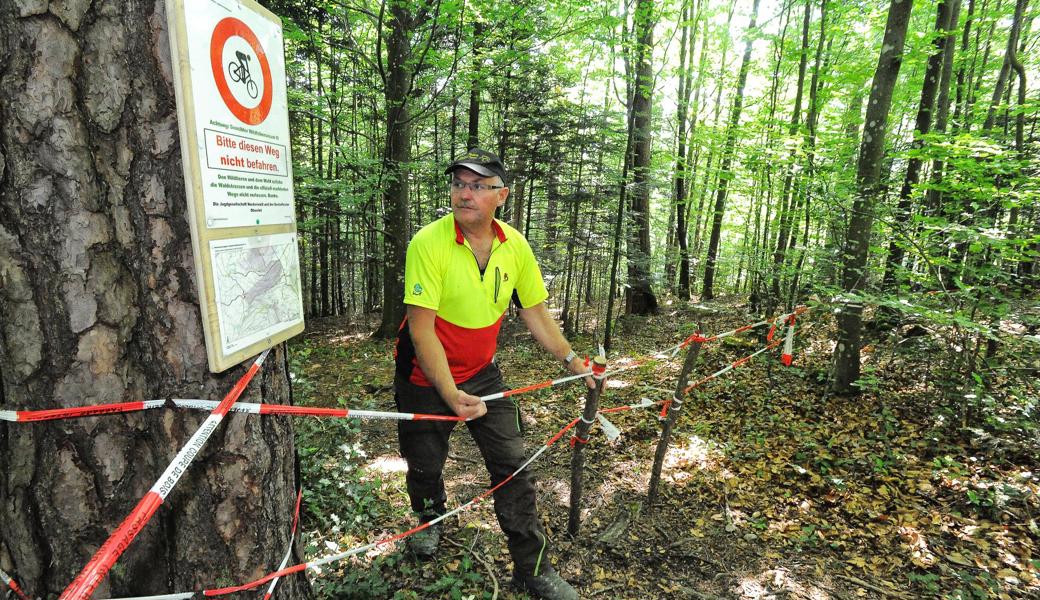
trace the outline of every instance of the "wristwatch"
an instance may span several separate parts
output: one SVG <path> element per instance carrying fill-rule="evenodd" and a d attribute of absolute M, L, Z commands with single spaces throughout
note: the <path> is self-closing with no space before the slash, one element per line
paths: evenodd
<path fill-rule="evenodd" d="M 574 359 L 578 357 L 577 353 L 572 349 L 570 351 L 563 360 L 564 366 L 568 366 L 570 362 Z"/>

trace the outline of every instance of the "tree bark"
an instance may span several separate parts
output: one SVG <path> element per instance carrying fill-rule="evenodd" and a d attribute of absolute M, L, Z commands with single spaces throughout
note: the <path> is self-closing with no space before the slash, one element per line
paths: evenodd
<path fill-rule="evenodd" d="M 404 316 L 404 264 L 410 234 L 407 166 L 410 158 L 411 126 L 409 112 L 409 97 L 412 73 L 410 40 L 413 32 L 414 20 L 406 4 L 393 1 L 390 5 L 390 19 L 387 40 L 387 76 L 385 90 L 387 129 L 383 163 L 384 183 L 383 245 L 382 320 L 374 336 L 388 339 L 396 335 Z"/>
<path fill-rule="evenodd" d="M 599 405 L 599 399 L 603 389 L 605 380 L 596 380 L 595 387 L 588 390 L 582 416 L 575 428 L 571 444 L 572 448 L 571 466 L 570 505 L 567 530 L 569 535 L 573 537 L 579 533 L 580 525 L 581 502 L 583 493 L 584 458 L 583 449 L 589 438 L 589 432 L 596 419 Z M 593 360 L 597 369 L 606 370 L 606 357 L 597 355 Z"/>
<path fill-rule="evenodd" d="M 890 6 L 879 58 L 868 102 L 859 156 L 857 161 L 856 194 L 848 227 L 843 255 L 842 286 L 845 300 L 837 315 L 838 335 L 834 358 L 833 386 L 834 392 L 847 394 L 855 391 L 853 385 L 859 378 L 863 304 L 856 296 L 865 285 L 867 260 L 875 203 L 884 193 L 884 185 L 881 178 L 884 143 L 894 87 L 901 67 L 903 50 L 912 4 L 911 0 L 893 0 Z"/>
<path fill-rule="evenodd" d="M 680 249 L 680 260 L 677 293 L 680 298 L 689 299 L 691 295 L 691 266 L 689 241 L 689 223 L 692 205 L 691 200 L 696 181 L 697 169 L 700 156 L 700 145 L 696 143 L 694 136 L 697 132 L 700 109 L 701 88 L 707 66 L 707 48 L 709 25 L 705 16 L 701 37 L 699 61 L 691 110 L 689 140 L 685 161 L 686 187 L 686 199 L 679 239 Z M 698 195 L 698 219 L 704 193 Z M 701 20 L 700 9 L 698 9 L 697 22 Z"/>
<path fill-rule="evenodd" d="M 485 24 L 479 21 L 474 26 L 473 64 L 470 80 L 470 91 L 468 119 L 467 149 L 479 147 L 480 100 L 482 77 L 482 68 L 481 46 L 485 28 Z"/>
<path fill-rule="evenodd" d="M 1005 92 L 1012 68 L 1012 62 L 1016 56 L 1016 49 L 1023 20 L 1023 16 L 1028 0 L 1017 0 L 1014 15 L 1009 33 L 1005 54 L 994 89 L 991 101 L 983 127 L 983 131 L 987 134 L 996 125 L 996 117 L 1000 109 L 1001 99 Z"/>
<path fill-rule="evenodd" d="M 221 399 L 245 370 L 242 366 L 217 375 L 209 373 L 198 302 L 183 181 L 164 2 L 128 3 L 70 2 L 33 11 L 8 3 L 0 4 L 0 87 L 0 273 L 0 376 L 4 409 L 44 409 L 173 397 Z M 61 592 L 147 490 L 203 420 L 206 414 L 159 409 L 152 412 L 37 423 L 5 423 L 0 426 L 0 561 L 33 596 L 53 597 Z M 183 478 L 96 591 L 99 597 L 160 594 L 252 579 L 275 568 L 285 551 L 294 498 L 294 452 L 291 421 L 232 414 L 213 436 Z M 284 352 L 278 347 L 241 400 L 287 403 L 291 399 Z M 306 579 L 301 574 L 283 581 L 283 597 L 309 597 Z"/>
<path fill-rule="evenodd" d="M 688 347 L 672 398 L 667 405 L 664 418 L 660 420 L 662 429 L 655 452 L 655 456 L 648 485 L 647 507 L 652 512 L 658 499 L 658 487 L 663 466 L 674 427 L 680 415 L 682 405 L 686 398 L 686 388 L 689 384 L 689 378 L 701 350 L 702 342 L 696 340 Z"/>
<path fill-rule="evenodd" d="M 653 0 L 638 0 L 634 18 L 638 40 L 636 48 L 636 77 L 631 109 L 633 114 L 632 125 L 633 137 L 632 191 L 630 195 L 629 212 L 632 225 L 627 245 L 628 273 L 628 286 L 626 290 L 626 313 L 639 315 L 654 314 L 658 309 L 658 302 L 651 285 L 650 262 L 651 257 L 650 236 L 650 201 L 649 176 L 651 157 L 652 127 L 652 97 L 654 77 L 652 65 L 653 41 L 653 32 L 656 21 Z"/>
<path fill-rule="evenodd" d="M 934 51 L 928 58 L 919 104 L 911 146 L 911 151 L 918 151 L 925 146 L 922 137 L 930 133 L 933 113 L 941 81 L 946 47 L 953 42 L 947 31 L 950 27 L 951 18 L 954 8 L 951 1 L 940 0 L 936 10 Z M 914 153 L 907 161 L 907 168 L 894 216 L 894 222 L 901 224 L 909 221 L 911 208 L 911 198 L 914 188 L 919 184 L 923 160 Z M 882 291 L 895 291 L 898 296 L 899 287 L 905 283 L 907 278 L 899 273 L 906 252 L 897 235 L 892 235 L 888 249 L 888 256 L 881 286 Z M 880 323 L 890 323 L 896 317 L 891 308 L 879 311 Z"/>
<path fill-rule="evenodd" d="M 686 185 L 685 163 L 688 109 L 692 85 L 692 51 L 688 62 L 688 50 L 696 39 L 696 28 L 691 32 L 690 26 L 693 21 L 692 8 L 687 1 L 681 7 L 681 27 L 678 103 L 676 114 L 676 145 L 675 164 L 673 172 L 673 187 L 674 193 L 669 212 L 667 250 L 666 254 L 665 275 L 666 288 L 677 291 L 676 278 L 678 262 L 682 248 L 686 246 L 686 241 L 679 238 L 686 235 L 685 207 Z"/>
<path fill-rule="evenodd" d="M 946 133 L 949 118 L 950 101 L 950 91 L 954 58 L 956 50 L 956 30 L 959 20 L 961 1 L 956 0 L 950 19 L 950 32 L 944 49 L 942 70 L 936 115 L 935 132 Z M 940 158 L 932 161 L 930 176 L 930 184 L 925 196 L 924 209 L 928 214 L 937 214 L 942 195 L 940 188 L 942 183 L 945 164 Z M 968 11 L 962 34 L 962 52 L 966 55 L 969 39 L 969 35 L 973 17 L 974 1 L 969 0 Z M 962 66 L 957 74 L 955 110 L 959 109 L 962 92 L 964 71 Z M 955 113 L 954 121 L 959 120 Z"/>

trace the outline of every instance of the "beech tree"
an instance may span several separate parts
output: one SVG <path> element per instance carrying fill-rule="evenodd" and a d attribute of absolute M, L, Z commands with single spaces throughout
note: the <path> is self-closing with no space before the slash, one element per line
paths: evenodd
<path fill-rule="evenodd" d="M 857 166 L 855 199 L 848 222 L 844 252 L 841 283 L 846 299 L 837 316 L 839 332 L 836 346 L 832 387 L 837 393 L 853 392 L 853 384 L 859 379 L 863 302 L 853 296 L 864 288 L 870 235 L 877 198 L 883 194 L 883 184 L 881 176 L 884 145 L 893 92 L 902 62 L 904 44 L 912 6 L 911 0 L 892 0 L 889 11 L 878 62 L 869 96 Z"/>

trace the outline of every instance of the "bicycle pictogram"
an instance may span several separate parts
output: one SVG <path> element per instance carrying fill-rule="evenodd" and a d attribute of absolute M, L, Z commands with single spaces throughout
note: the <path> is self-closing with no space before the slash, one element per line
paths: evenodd
<path fill-rule="evenodd" d="M 258 95 L 258 87 L 251 75 L 249 67 L 249 62 L 252 57 L 240 51 L 234 51 L 238 61 L 231 61 L 228 65 L 228 73 L 232 81 L 241 83 L 245 86 L 246 91 L 250 98 L 256 99 Z"/>
<path fill-rule="evenodd" d="M 213 80 L 222 101 L 238 120 L 249 125 L 257 125 L 265 121 L 272 108 L 274 82 L 270 62 L 258 37 L 243 21 L 233 17 L 226 17 L 217 23 L 210 38 L 210 63 Z M 232 39 L 236 40 L 233 48 L 227 48 Z"/>

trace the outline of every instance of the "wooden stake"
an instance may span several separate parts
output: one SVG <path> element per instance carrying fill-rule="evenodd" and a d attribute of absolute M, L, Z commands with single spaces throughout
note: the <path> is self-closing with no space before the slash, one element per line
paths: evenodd
<path fill-rule="evenodd" d="M 571 483 L 570 506 L 568 525 L 568 532 L 572 537 L 577 535 L 580 525 L 580 514 L 583 478 L 583 466 L 584 462 L 583 451 L 585 443 L 579 442 L 573 444 L 573 451 L 571 463 Z M 599 399 L 605 380 L 598 379 L 594 388 L 588 390 L 582 417 L 575 429 L 574 437 L 580 440 L 587 440 L 591 426 L 595 420 L 598 409 Z M 593 360 L 596 366 L 594 370 L 602 372 L 606 367 L 606 360 L 604 356 L 596 356 Z"/>
<path fill-rule="evenodd" d="M 689 347 L 677 382 L 673 398 L 679 402 L 672 401 L 669 405 L 666 419 L 663 421 L 661 435 L 656 451 L 649 486 L 647 506 L 648 512 L 652 512 L 658 496 L 658 486 L 665 456 L 668 448 L 673 427 L 679 415 L 685 396 L 685 389 L 687 385 L 687 380 L 700 351 L 702 342 L 694 341 Z"/>

